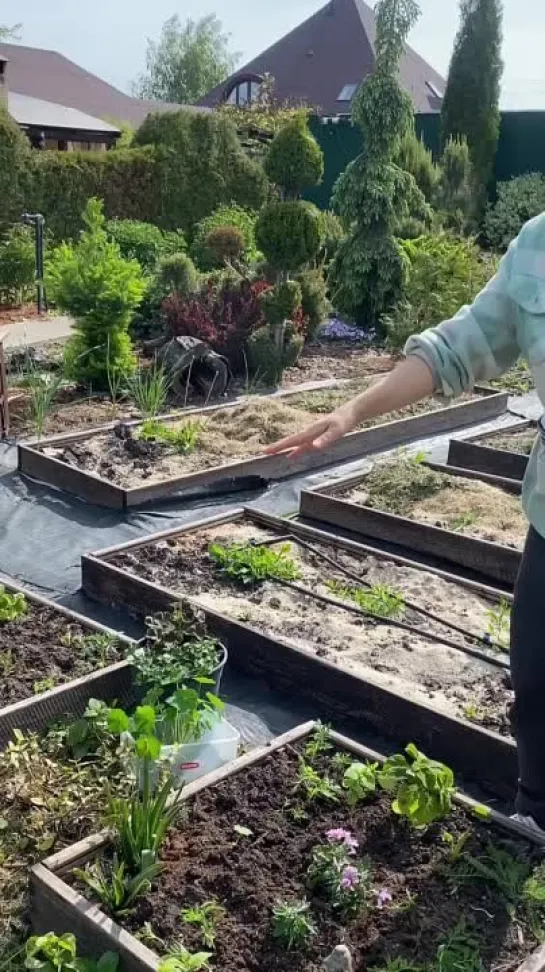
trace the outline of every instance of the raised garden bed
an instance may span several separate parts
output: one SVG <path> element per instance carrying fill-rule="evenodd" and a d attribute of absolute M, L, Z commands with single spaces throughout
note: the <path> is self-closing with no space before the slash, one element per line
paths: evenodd
<path fill-rule="evenodd" d="M 464 471 L 468 475 L 474 474 L 478 478 L 485 482 L 498 486 L 519 496 L 522 490 L 522 482 L 526 473 L 529 459 L 527 455 L 502 449 L 497 449 L 471 442 L 454 439 L 450 441 L 447 462 L 447 468 L 454 472 L 458 469 Z"/>
<path fill-rule="evenodd" d="M 529 456 L 533 448 L 538 430 L 537 422 L 524 421 L 507 428 L 500 428 L 485 434 L 470 436 L 465 440 L 484 446 L 498 450 L 519 453 Z"/>
<path fill-rule="evenodd" d="M 352 956 L 354 971 L 398 969 L 458 969 L 462 972 L 544 972 L 545 950 L 537 936 L 543 906 L 540 894 L 545 879 L 539 853 L 540 838 L 495 812 L 486 812 L 462 794 L 452 792 L 447 768 L 433 767 L 441 776 L 444 800 L 434 822 L 422 830 L 392 812 L 392 794 L 384 789 L 391 765 L 380 755 L 334 732 L 324 741 L 310 722 L 185 789 L 183 813 L 171 831 L 161 855 L 163 870 L 129 916 L 115 920 L 80 892 L 72 871 L 111 858 L 112 840 L 104 833 L 90 837 L 50 858 L 32 870 L 34 930 L 74 931 L 84 954 L 98 955 L 107 950 L 119 952 L 125 972 L 157 972 L 162 957 L 182 941 L 191 953 L 203 951 L 200 927 L 185 922 L 181 911 L 211 902 L 217 904 L 209 966 L 224 971 L 273 972 L 286 968 L 315 972 L 334 948 L 344 944 Z M 299 946 L 287 952 L 285 938 L 280 939 L 273 909 L 300 901 L 309 905 L 304 913 L 312 926 Z M 375 784 L 358 800 L 348 801 L 343 775 L 354 762 L 365 765 Z M 302 782 L 305 765 L 337 789 L 335 799 L 310 798 Z M 341 876 L 324 886 L 317 876 L 324 853 L 335 846 Z"/>
<path fill-rule="evenodd" d="M 8 596 L 17 598 L 13 612 L 25 610 L 12 620 L 0 621 L 0 748 L 12 738 L 14 729 L 40 731 L 65 714 L 81 715 L 90 698 L 126 700 L 131 695 L 132 683 L 131 666 L 122 660 L 133 641 L 101 625 L 13 584 L 1 584 Z M 8 601 L 3 599 L 4 609 L 7 613 Z"/>
<path fill-rule="evenodd" d="M 280 691 L 310 698 L 325 718 L 367 725 L 403 743 L 410 734 L 424 747 L 503 792 L 511 791 L 516 779 L 515 748 L 509 734 L 508 709 L 512 698 L 506 656 L 508 608 L 493 590 L 467 582 L 462 586 L 446 572 L 419 570 L 410 562 L 286 521 L 248 511 L 235 511 L 82 558 L 82 584 L 87 595 L 106 604 L 121 606 L 136 615 L 161 610 L 183 596 L 203 608 L 209 628 L 228 647 L 231 668 L 262 678 Z M 214 542 L 224 548 L 247 543 L 278 553 L 286 543 L 285 555 L 293 567 L 292 579 L 272 577 L 262 583 L 239 586 L 221 572 L 208 551 Z M 441 623 L 446 617 L 458 630 Z"/>
<path fill-rule="evenodd" d="M 19 472 L 67 491 L 96 504 L 121 509 L 133 507 L 191 489 L 230 484 L 243 477 L 256 477 L 256 482 L 279 480 L 293 475 L 378 451 L 419 438 L 479 423 L 502 413 L 507 405 L 507 394 L 484 392 L 460 404 L 444 407 L 444 399 L 439 399 L 403 410 L 395 420 L 356 431 L 338 442 L 326 453 L 311 453 L 293 461 L 287 454 L 263 456 L 263 448 L 285 434 L 307 425 L 312 420 L 363 389 L 362 380 L 344 383 L 335 389 L 297 393 L 293 390 L 272 398 L 249 397 L 243 403 L 199 410 L 149 423 L 131 424 L 89 433 L 71 434 L 18 445 Z M 232 456 L 232 461 L 225 463 L 225 456 Z"/>
<path fill-rule="evenodd" d="M 369 473 L 344 478 L 312 491 L 301 491 L 300 516 L 317 524 L 341 530 L 366 543 L 393 544 L 397 552 L 436 566 L 442 566 L 481 582 L 493 584 L 508 592 L 512 590 L 518 572 L 527 526 L 518 497 L 482 480 L 477 472 L 451 468 L 452 475 L 432 468 L 423 463 L 403 457 L 381 464 L 377 463 Z"/>

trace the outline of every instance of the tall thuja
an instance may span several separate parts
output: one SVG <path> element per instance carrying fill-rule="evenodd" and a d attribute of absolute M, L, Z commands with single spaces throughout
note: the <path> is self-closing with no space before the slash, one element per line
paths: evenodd
<path fill-rule="evenodd" d="M 299 283 L 291 278 L 315 259 L 323 243 L 324 229 L 321 213 L 311 204 L 301 201 L 300 196 L 304 190 L 319 183 L 323 174 L 323 155 L 316 141 L 310 133 L 305 113 L 293 118 L 278 134 L 271 145 L 265 167 L 268 175 L 277 184 L 281 197 L 261 210 L 256 230 L 257 243 L 265 256 L 275 280 L 275 286 L 263 295 L 263 310 L 268 324 L 254 333 L 249 339 L 248 350 L 251 368 L 263 380 L 274 384 L 278 382 L 284 369 L 295 363 L 303 346 L 303 335 L 299 333 L 295 322 L 302 300 L 302 291 Z"/>
<path fill-rule="evenodd" d="M 502 56 L 502 0 L 461 0 L 461 22 L 455 42 L 442 109 L 442 134 L 445 141 L 450 137 L 467 139 L 473 173 L 477 211 L 481 211 L 486 198 L 486 193 L 493 171 L 499 138 L 500 120 L 499 106 L 500 86 L 503 69 Z"/>
<path fill-rule="evenodd" d="M 409 215 L 428 214 L 425 199 L 412 174 L 402 170 L 395 162 L 402 140 L 413 124 L 413 110 L 410 98 L 400 87 L 397 77 L 406 37 L 418 18 L 419 10 L 415 0 L 379 0 L 376 10 L 376 67 L 374 73 L 359 90 L 353 105 L 353 119 L 363 134 L 363 150 L 340 177 L 334 189 L 333 205 L 350 231 L 339 249 L 330 271 L 330 284 L 334 306 L 342 313 L 369 327 L 376 327 L 384 313 L 401 297 L 407 270 L 405 257 L 395 235 L 398 224 Z"/>

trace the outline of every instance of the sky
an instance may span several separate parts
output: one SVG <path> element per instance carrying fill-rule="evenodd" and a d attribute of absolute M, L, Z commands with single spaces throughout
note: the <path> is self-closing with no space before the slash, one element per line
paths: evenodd
<path fill-rule="evenodd" d="M 156 39 L 165 20 L 176 12 L 182 21 L 189 17 L 196 19 L 208 13 L 216 13 L 232 36 L 232 47 L 241 54 L 240 65 L 255 56 L 324 5 L 325 0 L 205 0 L 73 0 L 2 0 L 0 7 L 0 22 L 7 25 L 21 23 L 20 41 L 26 45 L 54 49 L 123 90 L 128 92 L 131 82 L 144 69 L 147 38 Z M 515 109 L 545 109 L 545 0 L 504 0 L 504 70 L 502 107 Z M 458 0 L 420 0 L 421 18 L 410 38 L 411 45 L 441 73 L 446 75 L 458 20 Z"/>

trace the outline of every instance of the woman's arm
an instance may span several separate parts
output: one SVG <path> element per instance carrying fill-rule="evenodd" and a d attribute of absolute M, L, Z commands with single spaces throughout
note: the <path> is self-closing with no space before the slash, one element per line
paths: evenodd
<path fill-rule="evenodd" d="M 344 404 L 328 416 L 312 425 L 302 432 L 283 439 L 267 449 L 268 454 L 291 450 L 294 457 L 313 449 L 324 449 L 367 420 L 417 402 L 431 395 L 434 389 L 434 379 L 431 369 L 420 357 L 410 356 L 383 379 L 355 398 Z"/>

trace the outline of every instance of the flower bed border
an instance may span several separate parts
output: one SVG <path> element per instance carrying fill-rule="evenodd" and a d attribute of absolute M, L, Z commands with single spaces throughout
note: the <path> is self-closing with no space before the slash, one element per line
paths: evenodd
<path fill-rule="evenodd" d="M 328 530 L 342 531 L 353 539 L 366 544 L 377 545 L 382 549 L 389 549 L 422 566 L 440 567 L 452 573 L 458 580 L 469 579 L 511 595 L 521 562 L 522 552 L 506 546 L 469 536 L 397 515 L 384 512 L 340 498 L 335 494 L 365 483 L 365 472 L 335 480 L 331 484 L 301 491 L 299 516 L 311 525 Z M 470 471 L 431 464 L 431 467 L 450 474 L 482 479 L 479 475 Z"/>
<path fill-rule="evenodd" d="M 33 868 L 31 877 L 32 895 L 32 923 L 34 931 L 39 934 L 52 930 L 59 934 L 69 931 L 75 933 L 84 954 L 97 955 L 109 950 L 117 951 L 122 959 L 124 972 L 157 972 L 160 960 L 157 955 L 105 915 L 97 905 L 90 902 L 66 883 L 64 877 L 76 867 L 83 867 L 109 845 L 110 839 L 106 831 L 92 836 L 52 856 Z M 187 801 L 200 792 L 259 763 L 273 753 L 308 737 L 318 724 L 310 721 L 282 735 L 190 785 L 184 790 L 183 799 Z M 490 811 L 489 823 L 512 837 L 520 837 L 545 848 L 545 838 L 512 821 L 495 811 Z M 332 732 L 332 741 L 362 761 L 383 762 L 384 756 L 336 732 Z M 541 946 L 518 967 L 517 972 L 545 972 L 545 946 Z M 470 810 L 476 806 L 475 801 L 458 791 L 454 798 L 456 803 Z"/>
<path fill-rule="evenodd" d="M 423 749 L 504 798 L 510 798 L 516 790 L 517 774 L 516 746 L 512 740 L 428 705 L 409 699 L 369 677 L 364 678 L 347 668 L 319 658 L 277 635 L 268 635 L 241 621 L 237 621 L 198 603 L 211 632 L 226 645 L 231 669 L 266 681 L 269 686 L 289 696 L 310 699 L 325 721 L 359 729 L 365 726 L 403 745 L 411 738 Z M 322 541 L 355 554 L 367 554 L 413 567 L 414 561 L 332 535 L 292 521 L 241 508 L 82 557 L 82 587 L 87 596 L 104 604 L 121 607 L 134 614 L 152 613 L 170 607 L 185 595 L 143 579 L 109 562 L 113 556 L 165 539 L 244 519 L 282 533 L 291 532 L 308 540 Z M 444 571 L 431 571 L 483 595 L 498 598 L 498 590 L 456 577 Z"/>
<path fill-rule="evenodd" d="M 522 453 L 498 449 L 473 442 L 454 439 L 450 441 L 447 463 L 449 467 L 462 468 L 473 471 L 485 481 L 500 485 L 512 492 L 520 494 L 524 477 L 528 466 L 529 457 Z"/>
<path fill-rule="evenodd" d="M 91 697 L 106 700 L 118 699 L 122 703 L 126 703 L 133 698 L 132 666 L 127 660 L 97 670 L 47 691 L 0 708 L 0 748 L 5 747 L 12 737 L 14 730 L 38 732 L 68 713 L 81 717 Z M 2 586 L 11 593 L 22 593 L 30 603 L 47 608 L 65 616 L 68 623 L 76 623 L 94 632 L 111 635 L 129 646 L 135 644 L 134 640 L 109 628 L 14 583 L 2 580 Z"/>
<path fill-rule="evenodd" d="M 276 455 L 258 455 L 155 483 L 126 489 L 54 458 L 44 455 L 43 449 L 73 442 L 83 442 L 104 432 L 106 428 L 51 437 L 18 445 L 18 472 L 38 481 L 73 494 L 86 501 L 106 507 L 125 510 L 137 507 L 151 501 L 165 499 L 185 490 L 230 484 L 243 477 L 256 477 L 257 481 L 275 481 L 398 446 L 415 440 L 477 424 L 501 415 L 507 408 L 509 397 L 507 393 L 480 389 L 480 398 L 419 415 L 382 424 L 352 433 L 335 443 L 325 454 L 314 451 L 294 460 L 285 453 Z M 178 421 L 185 415 L 197 416 L 218 410 L 217 405 L 162 417 L 161 421 Z M 280 391 L 276 397 L 288 397 L 302 393 L 301 386 Z M 347 383 L 341 380 L 320 387 L 335 387 Z M 236 406 L 240 401 L 219 405 L 221 409 Z"/>

